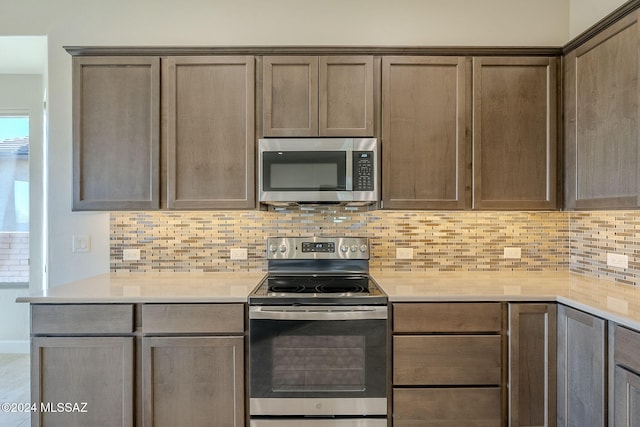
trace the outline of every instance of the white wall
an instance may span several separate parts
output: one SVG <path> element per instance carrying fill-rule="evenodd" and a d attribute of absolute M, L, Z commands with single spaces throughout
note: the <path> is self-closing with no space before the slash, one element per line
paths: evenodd
<path fill-rule="evenodd" d="M 530 46 L 561 46 L 569 40 L 569 0 L 323 0 L 187 0 L 183 1 L 167 0 L 0 0 L 0 35 L 47 35 L 49 60 L 49 204 L 49 278 L 51 286 L 109 270 L 108 214 L 99 213 L 71 213 L 71 58 L 61 46 L 104 45 L 397 45 Z M 88 254 L 71 254 L 71 238 L 72 234 L 91 234 L 93 250 Z M 594 4 L 602 0 L 589 0 Z"/>
<path fill-rule="evenodd" d="M 570 23 L 569 27 L 570 38 L 573 39 L 606 16 L 625 3 L 628 0 L 570 0 Z"/>
<path fill-rule="evenodd" d="M 0 111 L 25 111 L 29 113 L 30 119 L 30 185 L 32 194 L 43 193 L 41 184 L 43 159 L 41 150 L 43 143 L 42 133 L 43 123 L 43 78 L 39 75 L 0 75 Z M 15 304 L 15 298 L 28 294 L 30 288 L 17 286 L 9 288 L 4 285 L 0 285 L 0 353 L 7 352 L 28 352 L 29 324 L 29 308 L 27 304 Z M 37 211 L 41 206 L 40 202 L 32 198 L 30 202 L 30 231 L 35 237 L 31 239 L 30 250 L 30 255 L 32 267 L 30 273 L 31 288 L 35 290 L 41 287 L 42 275 L 37 267 L 41 262 L 41 216 Z"/>

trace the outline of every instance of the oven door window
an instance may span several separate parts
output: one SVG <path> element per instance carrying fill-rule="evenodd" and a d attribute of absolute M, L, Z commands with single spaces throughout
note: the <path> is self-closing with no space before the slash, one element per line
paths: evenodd
<path fill-rule="evenodd" d="M 255 320 L 251 321 L 251 398 L 298 397 L 386 397 L 386 320 L 330 321 L 305 321 Z"/>
<path fill-rule="evenodd" d="M 272 344 L 272 391 L 277 392 L 342 392 L 346 391 L 357 392 L 363 392 L 366 388 L 365 374 L 366 360 L 366 340 L 364 336 L 310 336 L 288 335 L 274 338 Z"/>
<path fill-rule="evenodd" d="M 345 151 L 268 151 L 263 153 L 263 191 L 345 191 L 347 186 L 346 179 L 347 160 Z"/>

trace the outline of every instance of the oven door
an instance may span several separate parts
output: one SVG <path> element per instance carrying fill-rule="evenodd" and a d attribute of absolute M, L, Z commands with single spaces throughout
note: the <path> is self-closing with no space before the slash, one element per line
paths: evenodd
<path fill-rule="evenodd" d="M 387 306 L 251 306 L 250 311 L 250 416 L 364 416 L 387 415 Z"/>

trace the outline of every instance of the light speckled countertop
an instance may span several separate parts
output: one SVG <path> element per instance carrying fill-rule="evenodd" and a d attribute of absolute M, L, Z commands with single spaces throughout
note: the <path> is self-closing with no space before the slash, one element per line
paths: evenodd
<path fill-rule="evenodd" d="M 19 298 L 16 302 L 41 303 L 108 303 L 173 302 L 190 303 L 201 302 L 205 303 L 246 302 L 248 295 L 264 277 L 265 273 L 134 273 L 113 273 L 96 276 L 48 289 L 45 293 L 38 293 Z"/>
<path fill-rule="evenodd" d="M 372 276 L 388 295 L 391 302 L 482 301 L 546 302 L 555 301 L 619 323 L 640 331 L 640 288 L 572 273 L 504 272 L 397 272 L 371 271 Z M 131 274 L 111 273 L 97 276 L 49 289 L 46 293 L 39 293 L 19 298 L 17 302 L 36 303 L 95 303 L 188 302 L 246 302 L 248 294 L 254 289 L 266 274 L 265 273 L 135 273 Z"/>
<path fill-rule="evenodd" d="M 633 286 L 615 283 L 615 282 L 567 272 L 551 273 L 529 272 L 470 272 L 466 273 L 380 272 L 373 271 L 371 274 L 393 302 L 474 301 L 511 301 L 516 302 L 555 301 L 625 325 L 640 330 L 640 289 Z"/>

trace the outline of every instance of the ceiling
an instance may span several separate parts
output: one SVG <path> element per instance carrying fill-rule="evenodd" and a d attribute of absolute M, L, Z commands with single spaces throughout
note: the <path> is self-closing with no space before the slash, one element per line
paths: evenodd
<path fill-rule="evenodd" d="M 0 74 L 45 74 L 47 61 L 47 40 L 46 36 L 0 36 Z"/>

